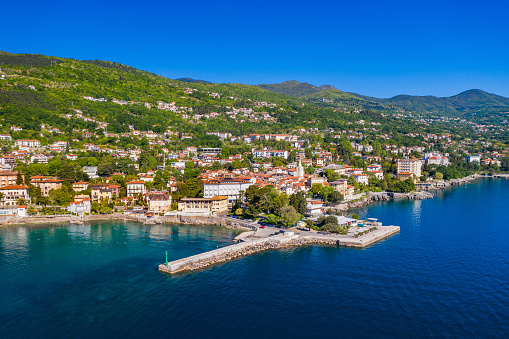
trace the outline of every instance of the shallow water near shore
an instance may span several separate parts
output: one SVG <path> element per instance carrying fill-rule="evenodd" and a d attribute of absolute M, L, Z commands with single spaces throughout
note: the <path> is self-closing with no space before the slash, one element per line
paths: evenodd
<path fill-rule="evenodd" d="M 165 260 L 164 252 L 168 250 L 168 261 L 229 245 L 239 231 L 212 226 L 166 225 L 146 225 L 118 220 L 95 222 L 83 225 L 15 226 L 0 229 L 0 332 L 1 338 L 52 337 L 153 337 L 157 336 L 214 337 L 314 337 L 321 336 L 414 337 L 435 336 L 500 337 L 509 335 L 509 228 L 506 222 L 509 216 L 509 179 L 479 179 L 468 185 L 449 189 L 430 200 L 375 203 L 357 211 L 363 217 L 377 217 L 385 224 L 401 225 L 400 233 L 364 249 L 317 246 L 294 247 L 264 252 L 217 265 L 195 272 L 170 275 L 159 273 L 156 267 Z"/>

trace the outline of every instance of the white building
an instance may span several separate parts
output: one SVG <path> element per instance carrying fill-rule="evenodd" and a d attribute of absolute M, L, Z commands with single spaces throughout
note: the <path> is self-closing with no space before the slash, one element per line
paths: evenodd
<path fill-rule="evenodd" d="M 425 153 L 424 158 L 425 160 L 428 165 L 439 165 L 448 166 L 449 164 L 449 159 L 441 154 L 441 153 L 436 152 L 432 153 Z"/>
<path fill-rule="evenodd" d="M 355 174 L 351 176 L 358 182 L 358 183 L 367 185 L 368 183 L 368 175 L 364 173 L 360 174 Z"/>
<path fill-rule="evenodd" d="M 367 167 L 367 172 L 373 172 L 382 171 L 382 166 L 378 164 L 373 164 L 368 166 Z"/>
<path fill-rule="evenodd" d="M 312 200 L 308 200 L 305 215 L 307 216 L 314 217 L 319 216 L 323 214 L 323 202 L 321 201 Z"/>
<path fill-rule="evenodd" d="M 82 216 L 86 213 L 90 214 L 91 212 L 91 201 L 90 199 L 86 199 L 76 200 L 75 198 L 75 202 L 71 202 L 67 207 L 67 211 L 72 213 L 76 213 L 80 216 Z"/>
<path fill-rule="evenodd" d="M 288 151 L 272 150 L 261 150 L 257 151 L 252 151 L 253 157 L 256 158 L 263 158 L 276 157 L 280 157 L 286 159 L 287 159 L 289 154 Z"/>
<path fill-rule="evenodd" d="M 421 177 L 421 170 L 422 164 L 421 160 L 417 159 L 398 159 L 397 164 L 397 173 L 399 174 L 403 174 L 408 173 L 417 177 Z"/>
<path fill-rule="evenodd" d="M 15 142 L 15 146 L 22 147 L 26 147 L 37 148 L 41 146 L 41 144 L 39 140 L 16 140 Z"/>
<path fill-rule="evenodd" d="M 16 215 L 20 217 L 27 217 L 27 207 L 26 205 L 23 205 L 15 207 L 10 207 L 2 206 L 0 209 L 0 216 L 5 216 Z"/>
<path fill-rule="evenodd" d="M 191 151 L 191 152 L 197 154 L 195 153 L 199 152 L 203 154 L 216 155 L 220 153 L 221 153 L 222 149 L 220 148 L 199 148 L 195 151 Z"/>
<path fill-rule="evenodd" d="M 328 169 L 335 171 L 333 172 L 340 174 L 338 175 L 342 175 L 346 174 L 346 170 L 342 165 L 334 164 L 330 164 L 324 167 L 323 166 L 323 171 L 330 170 Z"/>
<path fill-rule="evenodd" d="M 83 172 L 87 174 L 89 178 L 93 179 L 95 178 L 99 178 L 98 174 L 97 176 L 97 171 L 98 167 L 96 166 L 85 166 L 82 168 Z"/>
<path fill-rule="evenodd" d="M 481 156 L 479 155 L 469 155 L 471 156 L 466 156 L 465 158 L 465 162 L 470 163 L 472 162 L 476 162 L 480 163 L 481 159 Z"/>
<path fill-rule="evenodd" d="M 7 205 L 9 206 L 18 205 L 19 198 L 25 201 L 25 203 L 30 203 L 29 188 L 28 186 L 18 185 L 11 185 L 0 188 L 0 193 L 2 193 L 2 197 L 0 201 L 1 205 Z"/>
<path fill-rule="evenodd" d="M 49 160 L 53 156 L 49 156 L 45 154 L 35 154 L 30 157 L 30 163 L 33 163 L 37 161 L 37 163 L 40 163 L 47 164 Z"/>
<path fill-rule="evenodd" d="M 357 224 L 357 220 L 355 219 L 342 216 L 334 216 L 337 218 L 339 227 L 340 226 L 356 226 Z"/>
<path fill-rule="evenodd" d="M 65 149 L 67 147 L 68 143 L 67 141 L 57 141 L 55 142 L 54 142 L 52 146 L 59 147 L 63 149 Z"/>
<path fill-rule="evenodd" d="M 254 177 L 250 179 L 233 178 L 217 179 L 208 180 L 204 182 L 204 198 L 211 198 L 215 196 L 224 196 L 228 197 L 228 202 L 233 203 L 240 198 L 240 191 L 246 191 L 248 187 L 252 185 L 257 181 Z"/>
<path fill-rule="evenodd" d="M 130 197 L 134 197 L 139 195 L 140 194 L 145 194 L 146 190 L 144 181 L 132 181 L 126 183 L 127 192 L 127 196 Z"/>

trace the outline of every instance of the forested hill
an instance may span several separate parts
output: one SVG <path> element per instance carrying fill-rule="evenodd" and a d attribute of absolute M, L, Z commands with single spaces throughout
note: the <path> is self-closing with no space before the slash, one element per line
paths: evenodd
<path fill-rule="evenodd" d="M 482 120 L 494 115 L 499 115 L 501 119 L 509 109 L 509 98 L 504 97 L 476 89 L 469 90 L 450 97 L 399 95 L 389 98 L 376 98 L 355 93 L 343 92 L 331 86 L 326 85 L 318 87 L 307 83 L 302 83 L 294 80 L 275 84 L 264 84 L 259 87 L 278 93 L 284 94 L 323 106 L 338 107 L 352 106 L 362 109 L 373 109 L 390 111 L 399 110 L 423 114 L 430 113 L 455 117 L 471 118 L 477 115 L 476 120 Z"/>
<path fill-rule="evenodd" d="M 476 89 L 472 89 L 450 97 L 418 96 L 401 95 L 386 99 L 382 99 L 381 104 L 398 106 L 408 110 L 420 112 L 426 112 L 443 113 L 453 115 L 458 115 L 498 111 L 498 110 L 509 111 L 509 98 L 507 98 Z"/>
<path fill-rule="evenodd" d="M 209 81 L 193 79 L 191 78 L 177 78 L 179 79 L 174 79 L 176 80 L 184 82 L 195 83 L 210 83 Z"/>
<path fill-rule="evenodd" d="M 306 130 L 310 128 L 344 130 L 361 129 L 366 134 L 391 134 L 394 138 L 415 132 L 469 134 L 472 130 L 464 130 L 454 125 L 435 124 L 419 125 L 388 110 L 382 104 L 363 99 L 327 86 L 316 87 L 320 90 L 297 98 L 255 86 L 231 83 L 188 82 L 169 79 L 122 64 L 102 60 L 84 61 L 33 54 L 10 54 L 3 51 L 0 55 L 0 133 L 11 133 L 15 139 L 24 138 L 33 138 L 48 142 L 58 139 L 86 141 L 123 147 L 138 142 L 132 136 L 131 130 L 150 131 L 161 134 L 170 131 L 179 137 L 188 135 L 193 137 L 181 142 L 196 145 L 217 145 L 217 137 L 208 135 L 207 132 L 221 132 L 239 136 L 252 133 L 288 133 L 297 129 Z M 473 96 L 469 99 L 456 98 L 456 102 L 470 102 L 472 106 L 478 100 Z M 12 132 L 11 125 L 23 128 L 21 132 Z"/>
<path fill-rule="evenodd" d="M 296 98 L 304 96 L 313 94 L 327 89 L 336 89 L 332 86 L 328 85 L 323 85 L 319 87 L 310 84 L 305 82 L 303 83 L 293 80 L 275 84 L 263 84 L 257 85 L 262 88 L 273 92 L 287 95 Z"/>

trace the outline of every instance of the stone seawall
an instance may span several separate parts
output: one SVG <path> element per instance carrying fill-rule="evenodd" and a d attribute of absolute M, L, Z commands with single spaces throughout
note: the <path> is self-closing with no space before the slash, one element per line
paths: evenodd
<path fill-rule="evenodd" d="M 65 222 L 68 223 L 79 223 L 103 220 L 125 220 L 134 221 L 146 224 L 175 223 L 178 224 L 205 225 L 219 225 L 228 228 L 247 230 L 255 230 L 256 226 L 251 222 L 238 219 L 216 216 L 158 216 L 148 219 L 143 215 L 136 215 L 113 213 L 115 214 L 97 215 L 91 215 L 81 218 L 70 215 L 44 216 L 21 217 L 15 216 L 0 216 L 0 226 L 16 225 L 23 224 L 49 224 Z"/>
<path fill-rule="evenodd" d="M 264 251 L 264 250 L 280 248 L 289 244 L 265 238 L 251 242 L 246 242 L 233 245 L 220 249 L 207 252 L 186 258 L 173 261 L 168 263 L 168 266 L 162 263 L 159 267 L 160 271 L 168 273 L 175 273 L 187 270 L 196 270 L 207 266 L 226 261 L 242 256 Z"/>
<path fill-rule="evenodd" d="M 228 228 L 240 229 L 245 230 L 256 230 L 256 226 L 251 223 L 242 220 L 224 217 L 216 216 L 191 216 L 180 215 L 176 216 L 169 216 L 161 217 L 162 222 L 169 223 L 185 224 L 200 225 L 219 225 Z"/>
<path fill-rule="evenodd" d="M 244 242 L 189 257 L 169 262 L 168 265 L 164 264 L 159 265 L 159 270 L 166 273 L 175 273 L 188 270 L 195 270 L 218 263 L 227 261 L 239 257 L 271 249 L 277 249 L 289 246 L 300 246 L 308 244 L 331 245 L 354 247 L 365 247 L 399 232 L 400 228 L 397 226 L 386 226 L 379 228 L 375 234 L 367 234 L 357 238 L 339 238 L 335 236 L 293 235 L 278 236 L 259 239 L 248 242 Z"/>

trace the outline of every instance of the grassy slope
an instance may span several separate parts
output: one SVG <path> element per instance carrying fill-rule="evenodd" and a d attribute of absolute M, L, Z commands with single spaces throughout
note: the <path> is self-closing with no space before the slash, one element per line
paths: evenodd
<path fill-rule="evenodd" d="M 313 94 L 322 90 L 321 88 L 315 86 L 308 83 L 301 83 L 297 81 L 293 80 L 292 81 L 288 81 L 276 84 L 263 84 L 257 85 L 262 88 L 273 92 L 282 94 L 297 98 L 300 97 Z"/>

